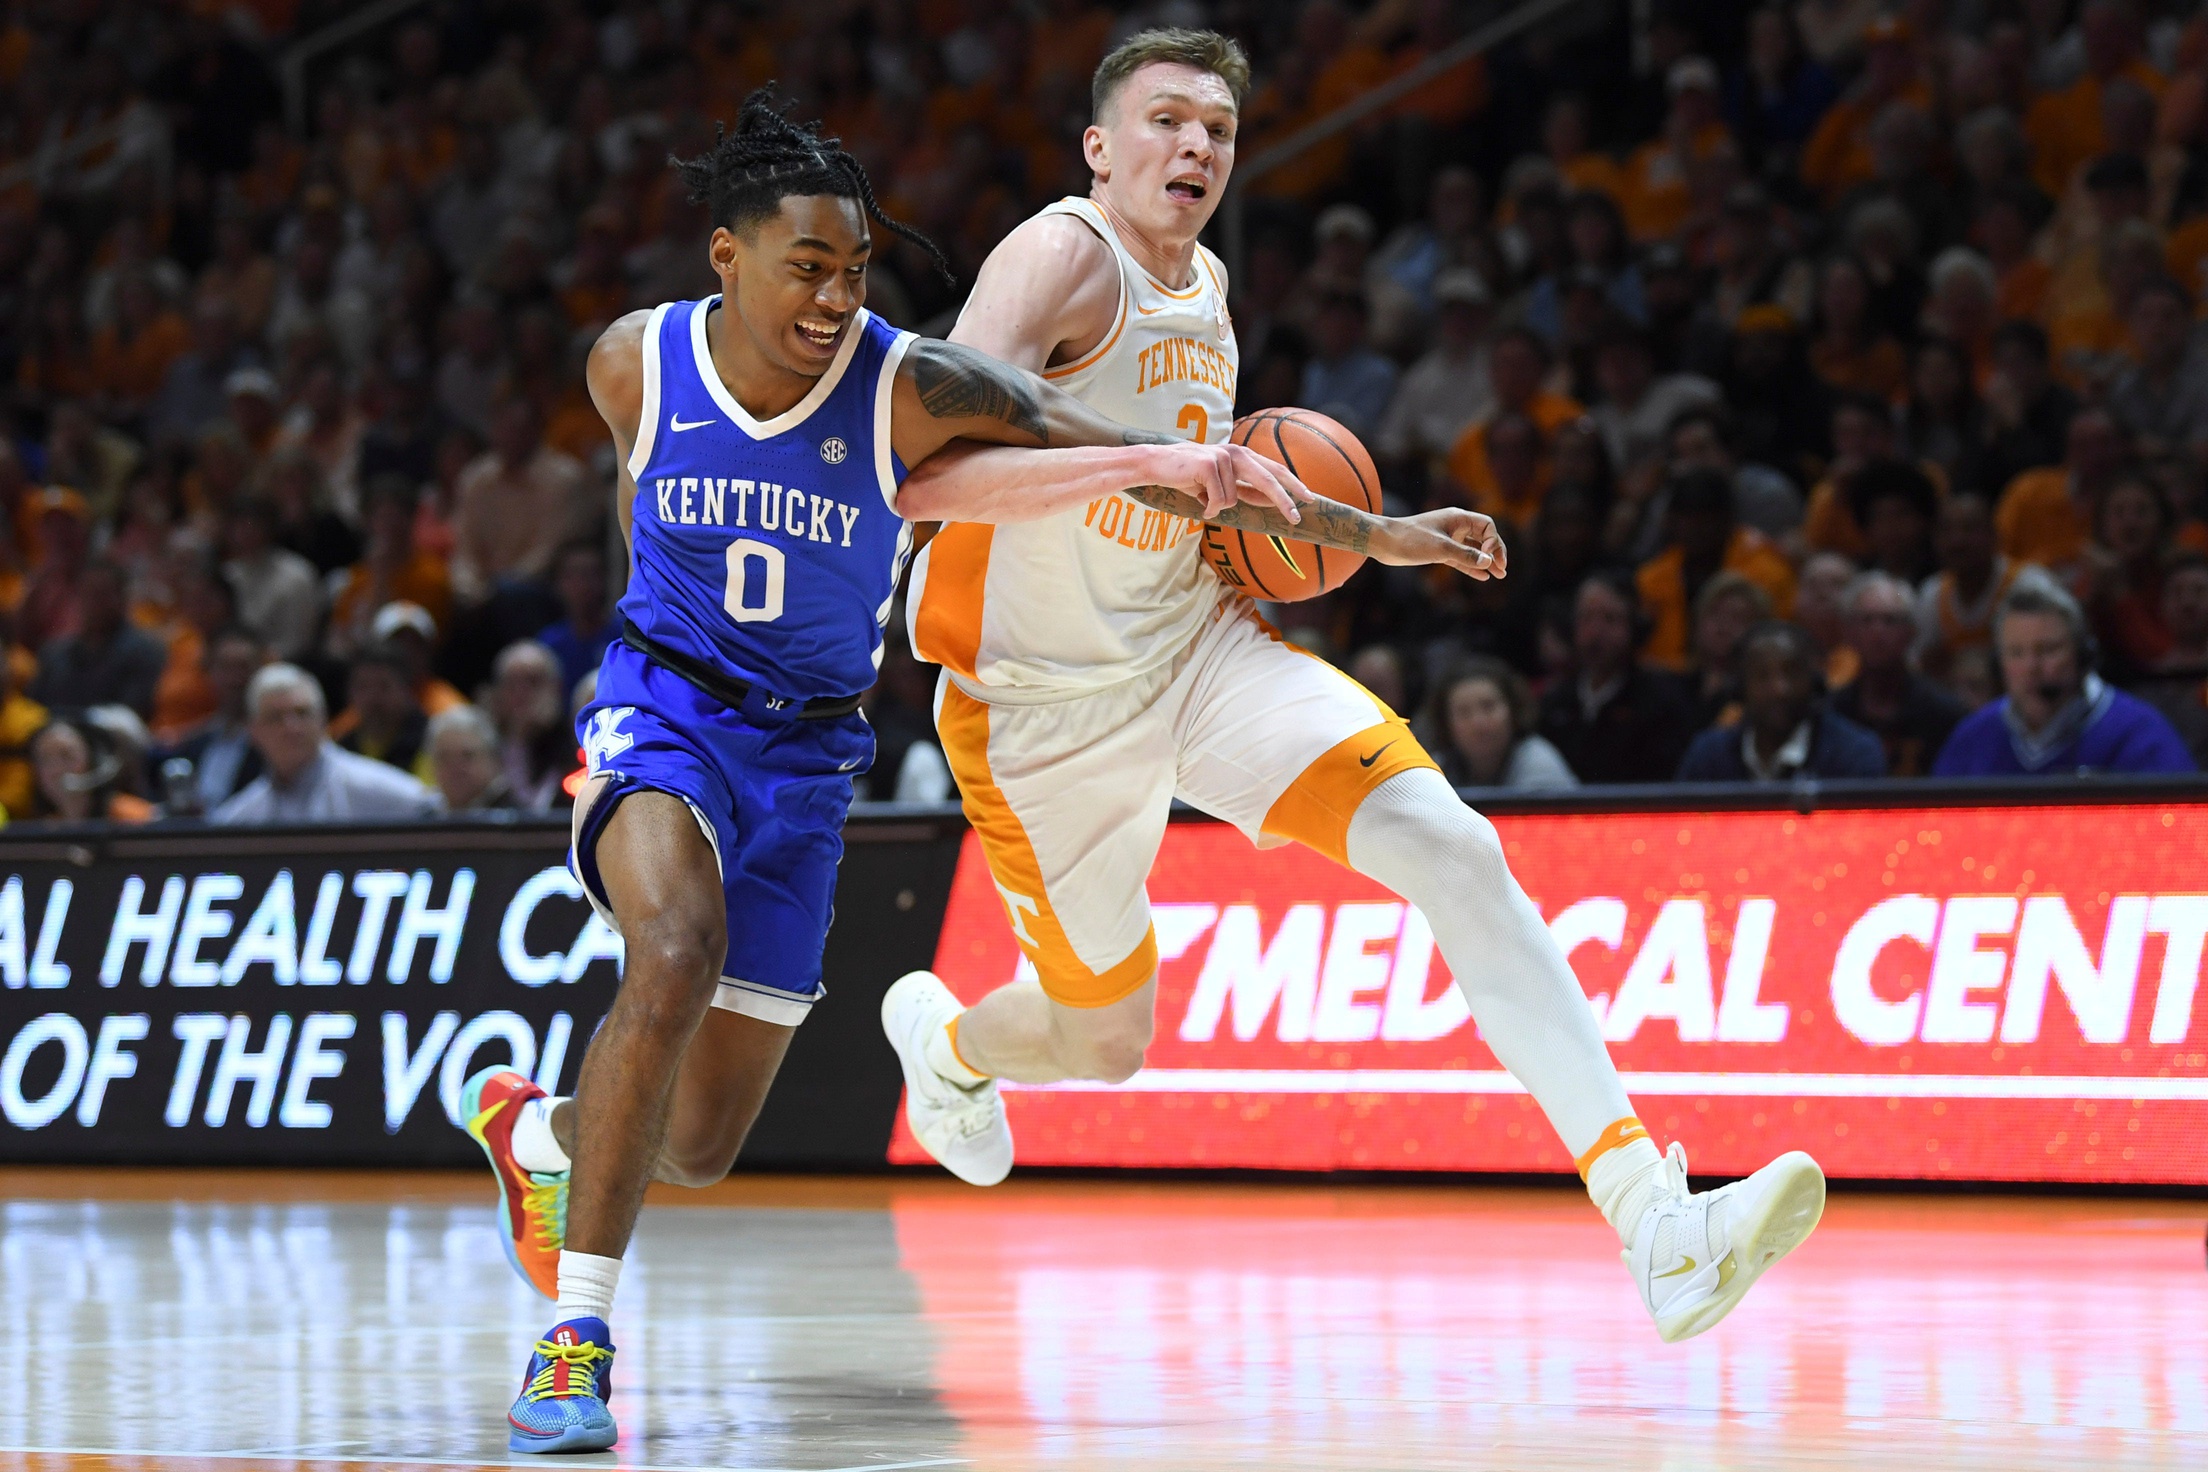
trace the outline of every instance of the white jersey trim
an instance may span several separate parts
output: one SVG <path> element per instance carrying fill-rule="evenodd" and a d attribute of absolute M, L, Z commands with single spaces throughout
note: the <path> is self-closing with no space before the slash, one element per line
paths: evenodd
<path fill-rule="evenodd" d="M 879 487 L 886 506 L 892 515 L 898 514 L 896 503 L 899 487 L 894 475 L 892 436 L 893 418 L 893 394 L 896 374 L 916 335 L 909 332 L 900 332 L 885 352 L 876 387 L 873 408 L 874 461 Z"/>
<path fill-rule="evenodd" d="M 657 426 L 661 400 L 661 373 L 660 340 L 664 320 L 671 304 L 662 303 L 651 311 L 641 344 L 642 400 L 640 420 L 628 463 L 628 470 L 632 482 L 642 478 L 656 444 Z"/>
<path fill-rule="evenodd" d="M 802 425 L 832 394 L 851 361 L 871 316 L 863 307 L 855 314 L 829 367 L 812 388 L 794 407 L 767 421 L 756 420 L 731 395 L 713 363 L 706 331 L 707 313 L 722 300 L 718 295 L 697 301 L 691 315 L 690 334 L 697 371 L 710 396 L 733 423 L 755 441 L 771 438 Z"/>

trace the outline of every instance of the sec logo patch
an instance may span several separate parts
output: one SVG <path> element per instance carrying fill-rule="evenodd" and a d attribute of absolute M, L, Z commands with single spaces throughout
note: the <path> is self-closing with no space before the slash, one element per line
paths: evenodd
<path fill-rule="evenodd" d="M 842 438 L 831 436 L 820 443 L 819 453 L 824 462 L 830 465 L 841 464 L 848 456 L 848 446 Z"/>

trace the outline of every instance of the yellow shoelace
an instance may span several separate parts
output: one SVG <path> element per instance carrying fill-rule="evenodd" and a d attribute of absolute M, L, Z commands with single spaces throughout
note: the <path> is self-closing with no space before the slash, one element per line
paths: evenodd
<path fill-rule="evenodd" d="M 535 1347 L 536 1353 L 547 1358 L 547 1362 L 531 1380 L 524 1398 L 532 1402 L 550 1398 L 565 1398 L 585 1394 L 595 1394 L 596 1382 L 593 1366 L 600 1360 L 611 1360 L 613 1353 L 611 1349 L 587 1342 L 573 1345 L 561 1345 L 540 1339 Z M 562 1364 L 579 1373 L 582 1378 L 570 1377 L 571 1386 L 579 1383 L 584 1389 L 572 1389 L 562 1392 L 554 1389 L 555 1374 Z"/>

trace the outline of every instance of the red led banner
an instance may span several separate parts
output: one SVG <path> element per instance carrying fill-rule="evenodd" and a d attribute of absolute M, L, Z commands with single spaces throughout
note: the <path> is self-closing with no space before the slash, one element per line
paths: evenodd
<path fill-rule="evenodd" d="M 1515 871 L 1570 957 L 1642 1116 L 1661 1141 L 1684 1140 L 1697 1171 L 1743 1173 L 1788 1147 L 1810 1150 L 1836 1177 L 2208 1183 L 2208 1028 L 2195 1001 L 2208 925 L 2208 808 L 2141 805 L 1755 813 L 1502 816 L 1496 820 Z M 1124 1086 L 1013 1087 L 1008 1101 L 1022 1162 L 1051 1165 L 1564 1171 L 1572 1164 L 1539 1111 L 1483 1045 L 1422 917 L 1377 885 L 1297 846 L 1259 852 L 1223 824 L 1174 824 L 1149 883 L 1161 956 L 1156 1037 L 1143 1072 Z M 939 945 L 936 969 L 969 1002 L 1020 974 L 1024 965 L 976 843 L 967 837 Z M 900 1119 L 890 1159 L 923 1160 Z"/>

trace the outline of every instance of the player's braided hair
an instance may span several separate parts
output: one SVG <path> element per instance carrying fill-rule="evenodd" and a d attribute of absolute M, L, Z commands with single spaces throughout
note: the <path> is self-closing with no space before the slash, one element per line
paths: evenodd
<path fill-rule="evenodd" d="M 783 197 L 822 194 L 858 200 L 868 217 L 925 252 L 947 281 L 954 279 L 947 257 L 925 234 L 884 214 L 861 162 L 841 147 L 839 138 L 820 135 L 817 123 L 797 124 L 784 112 L 784 105 L 771 83 L 745 97 L 733 131 L 719 126 L 713 146 L 693 159 L 669 158 L 687 186 L 691 202 L 707 207 L 714 224 L 745 234 L 777 212 Z"/>

